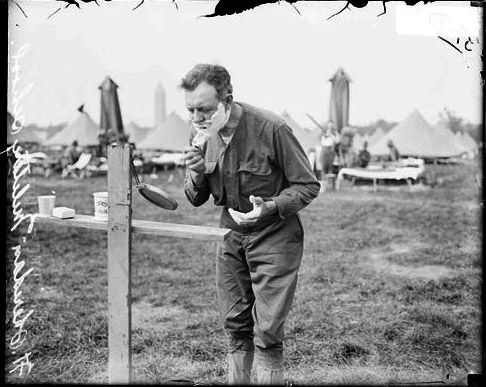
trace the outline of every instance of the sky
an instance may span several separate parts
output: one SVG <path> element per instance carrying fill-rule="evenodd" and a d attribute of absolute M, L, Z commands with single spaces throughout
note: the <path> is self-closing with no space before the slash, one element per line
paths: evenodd
<path fill-rule="evenodd" d="M 7 109 L 24 117 L 26 124 L 34 123 L 42 126 L 74 121 L 78 115 L 77 108 L 82 104 L 95 121 L 99 123 L 100 99 L 99 86 L 108 75 L 119 85 L 118 92 L 124 125 L 132 121 L 143 126 L 153 126 L 155 117 L 155 91 L 158 83 L 163 84 L 167 97 L 167 113 L 174 111 L 186 119 L 183 95 L 178 86 L 181 78 L 195 63 L 206 62 L 223 64 L 231 72 L 235 99 L 280 113 L 287 111 L 301 124 L 308 125 L 307 112 L 322 123 L 329 118 L 330 78 L 341 66 L 353 80 L 350 86 L 350 125 L 366 125 L 379 119 L 400 122 L 416 108 L 433 125 L 446 107 L 473 124 L 480 123 L 482 111 L 481 78 L 479 8 L 468 7 L 468 2 L 437 2 L 410 7 L 400 2 L 388 2 L 386 15 L 378 16 L 383 10 L 382 2 L 372 2 L 364 9 L 351 8 L 328 20 L 329 16 L 342 9 L 347 2 L 296 2 L 294 7 L 288 3 L 268 4 L 240 14 L 213 18 L 199 17 L 213 12 L 216 1 L 177 1 L 177 8 L 171 1 L 147 0 L 135 10 L 140 1 L 98 1 L 98 5 L 79 1 L 81 9 L 51 0 L 16 0 L 23 12 L 12 2 L 9 11 L 9 75 Z M 460 48 L 463 54 L 437 37 L 439 33 Z M 472 41 L 465 45 L 468 36 Z"/>

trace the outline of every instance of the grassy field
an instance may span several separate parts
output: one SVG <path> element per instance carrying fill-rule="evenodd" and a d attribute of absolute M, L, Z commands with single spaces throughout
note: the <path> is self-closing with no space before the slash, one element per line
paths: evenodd
<path fill-rule="evenodd" d="M 433 188 L 420 185 L 410 192 L 406 187 L 382 187 L 374 194 L 369 186 L 350 187 L 345 182 L 340 192 L 324 192 L 302 213 L 306 244 L 295 302 L 287 324 L 286 356 L 287 378 L 296 385 L 425 383 L 438 382 L 466 385 L 466 374 L 480 371 L 481 289 L 482 260 L 476 164 L 471 164 L 426 166 L 441 178 L 442 184 Z M 18 372 L 8 373 L 18 356 L 6 348 L 6 364 L 8 382 L 73 383 L 107 383 L 107 283 L 106 234 L 99 231 L 36 225 L 35 232 L 27 236 L 30 249 L 25 250 L 26 265 L 35 269 L 22 286 L 25 311 L 35 309 L 25 325 L 27 336 L 21 350 L 31 352 L 32 370 L 29 375 L 18 376 Z M 215 283 L 215 243 L 135 234 L 133 240 L 133 363 L 135 384 L 167 383 L 172 380 L 186 380 L 201 384 L 225 384 L 226 337 L 219 321 Z M 153 182 L 179 199 L 179 209 L 174 212 L 160 210 L 146 202 L 137 194 L 133 199 L 133 218 L 169 222 L 218 226 L 219 210 L 209 203 L 199 208 L 190 207 L 182 194 L 182 171 L 164 171 Z M 81 181 L 31 176 L 30 201 L 23 201 L 24 212 L 36 212 L 34 196 L 56 192 L 58 206 L 74 207 L 78 213 L 93 214 L 92 192 L 107 189 L 106 177 L 94 177 Z M 7 320 L 13 312 L 12 291 L 13 254 L 9 253 L 7 261 Z M 7 245 L 11 247 L 25 234 L 25 230 L 7 233 Z M 7 331 L 8 341 L 15 332 L 11 326 Z"/>

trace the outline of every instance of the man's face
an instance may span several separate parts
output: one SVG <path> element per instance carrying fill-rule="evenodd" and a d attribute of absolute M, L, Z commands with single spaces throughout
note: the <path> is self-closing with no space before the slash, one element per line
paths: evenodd
<path fill-rule="evenodd" d="M 210 85 L 205 82 L 201 82 L 193 91 L 185 91 L 184 96 L 186 107 L 189 113 L 192 122 L 194 126 L 200 129 L 208 129 L 211 123 L 211 117 L 217 112 L 219 103 L 220 103 L 217 92 L 214 86 Z"/>

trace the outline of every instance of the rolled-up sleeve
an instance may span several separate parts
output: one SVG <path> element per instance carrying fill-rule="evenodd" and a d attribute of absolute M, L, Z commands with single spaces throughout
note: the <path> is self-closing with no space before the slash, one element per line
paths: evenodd
<path fill-rule="evenodd" d="M 211 194 L 210 189 L 209 183 L 207 177 L 205 176 L 203 184 L 199 185 L 195 184 L 191 176 L 190 170 L 188 169 L 185 177 L 184 186 L 184 191 L 187 198 L 191 204 L 197 207 L 202 205 L 207 202 Z"/>
<path fill-rule="evenodd" d="M 276 156 L 276 161 L 283 172 L 289 186 L 281 191 L 279 195 L 274 198 L 279 215 L 283 218 L 294 215 L 308 205 L 319 195 L 320 185 L 311 167 L 306 154 L 301 145 L 287 125 L 281 125 L 274 133 L 274 140 Z"/>

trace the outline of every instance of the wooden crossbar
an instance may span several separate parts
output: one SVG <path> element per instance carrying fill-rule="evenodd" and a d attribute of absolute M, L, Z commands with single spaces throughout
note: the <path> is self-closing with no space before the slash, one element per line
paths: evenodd
<path fill-rule="evenodd" d="M 232 230 L 213 227 L 159 222 L 152 221 L 132 220 L 132 233 L 152 234 L 161 236 L 187 238 L 192 239 L 196 239 L 208 241 L 223 242 L 229 235 Z M 78 214 L 74 218 L 66 219 L 62 219 L 51 216 L 40 214 L 36 214 L 36 218 L 35 222 L 45 224 L 59 225 L 65 227 L 77 227 L 107 231 L 109 222 L 97 219 L 93 216 Z"/>
<path fill-rule="evenodd" d="M 97 219 L 93 216 L 81 214 L 69 219 L 62 219 L 46 215 L 36 214 L 35 222 L 42 224 L 48 224 L 66 227 L 77 227 L 107 231 L 108 247 L 108 353 L 108 384 L 130 384 L 132 380 L 131 339 L 131 265 L 132 233 L 141 233 L 172 237 L 196 239 L 207 241 L 223 242 L 230 234 L 231 230 L 212 227 L 135 220 L 131 219 L 131 194 L 132 190 L 131 175 L 131 161 L 132 155 L 130 145 L 109 145 L 108 150 L 108 221 Z"/>

